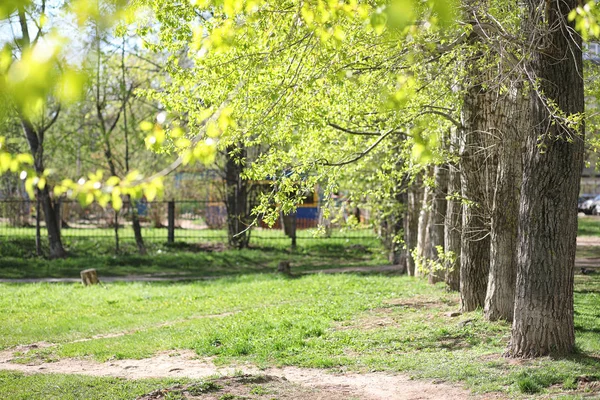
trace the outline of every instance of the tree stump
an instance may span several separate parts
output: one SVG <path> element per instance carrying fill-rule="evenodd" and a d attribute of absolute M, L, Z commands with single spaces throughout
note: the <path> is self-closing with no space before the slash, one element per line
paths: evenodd
<path fill-rule="evenodd" d="M 96 269 L 88 269 L 80 272 L 80 277 L 81 275 L 82 282 L 85 286 L 92 285 L 99 283 L 99 282 Z"/>
<path fill-rule="evenodd" d="M 290 262 L 288 261 L 280 261 L 278 265 L 277 270 L 278 273 L 282 273 L 288 275 L 292 274 L 291 273 Z"/>

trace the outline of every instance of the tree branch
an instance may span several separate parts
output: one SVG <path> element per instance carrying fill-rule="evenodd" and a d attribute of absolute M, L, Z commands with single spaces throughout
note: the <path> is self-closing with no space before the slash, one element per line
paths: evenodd
<path fill-rule="evenodd" d="M 386 138 L 392 134 L 402 134 L 407 137 L 409 136 L 408 134 L 396 131 L 396 128 L 393 128 L 388 131 L 380 135 L 380 137 L 365 150 L 353 158 L 348 160 L 335 163 L 330 163 L 326 161 L 321 165 L 328 166 L 344 166 L 355 162 L 359 160 L 368 154 L 376 147 Z"/>
<path fill-rule="evenodd" d="M 449 114 L 441 111 L 435 110 L 425 110 L 427 111 L 423 111 L 415 116 L 415 118 L 417 118 L 421 116 L 429 114 L 433 114 L 438 115 L 443 117 L 449 121 L 453 124 L 459 129 L 463 129 L 463 125 Z"/>

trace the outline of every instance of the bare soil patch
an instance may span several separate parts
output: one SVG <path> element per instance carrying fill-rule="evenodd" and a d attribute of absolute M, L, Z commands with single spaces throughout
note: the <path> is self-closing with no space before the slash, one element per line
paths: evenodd
<path fill-rule="evenodd" d="M 600 246 L 600 237 L 598 236 L 578 236 L 577 239 L 577 245 L 580 246 Z"/>
<path fill-rule="evenodd" d="M 133 379 L 150 378 L 188 378 L 202 380 L 221 377 L 216 383 L 224 388 L 221 392 L 208 392 L 194 391 L 185 386 L 169 388 L 149 394 L 141 399 L 162 399 L 172 390 L 179 391 L 184 398 L 197 399 L 270 399 L 274 398 L 283 399 L 317 400 L 360 399 L 368 400 L 441 399 L 453 400 L 472 398 L 504 398 L 497 395 L 475 396 L 465 389 L 450 384 L 416 380 L 411 380 L 408 376 L 383 373 L 331 373 L 325 370 L 292 367 L 272 368 L 261 370 L 251 365 L 235 365 L 224 367 L 217 366 L 209 359 L 198 359 L 194 352 L 186 350 L 158 354 L 151 358 L 136 360 L 114 360 L 102 363 L 84 359 L 62 359 L 54 362 L 31 365 L 18 364 L 11 362 L 15 350 L 26 351 L 25 347 L 8 351 L 0 352 L 0 369 L 19 371 L 25 373 L 47 373 L 76 374 Z M 253 379 L 267 379 L 262 389 L 257 389 Z"/>
<path fill-rule="evenodd" d="M 446 302 L 438 299 L 434 300 L 428 297 L 422 297 L 417 296 L 409 298 L 402 298 L 385 300 L 384 303 L 385 304 L 383 308 L 392 308 L 396 307 L 417 309 L 419 310 L 423 309 L 444 308 L 450 305 L 456 305 L 456 302 Z"/>

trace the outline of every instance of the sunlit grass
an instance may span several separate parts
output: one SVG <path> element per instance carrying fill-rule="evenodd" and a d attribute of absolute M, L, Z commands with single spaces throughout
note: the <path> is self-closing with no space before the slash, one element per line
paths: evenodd
<path fill-rule="evenodd" d="M 85 288 L 79 285 L 0 285 L 0 315 L 4 316 L 0 330 L 0 344 L 3 348 L 43 341 L 59 344 L 20 355 L 23 363 L 33 359 L 52 360 L 67 357 L 84 357 L 104 361 L 112 359 L 143 358 L 165 350 L 193 349 L 201 356 L 211 356 L 216 363 L 249 362 L 260 366 L 287 365 L 338 369 L 400 371 L 414 376 L 464 382 L 475 391 L 506 391 L 515 395 L 533 389 L 543 393 L 557 393 L 581 376 L 597 376 L 600 350 L 599 276 L 578 276 L 575 296 L 578 355 L 564 359 L 546 358 L 514 364 L 502 357 L 509 336 L 510 324 L 485 322 L 478 311 L 451 318 L 448 313 L 458 308 L 456 295 L 414 278 L 400 277 L 341 275 L 320 275 L 291 279 L 270 275 L 252 275 L 243 277 L 182 284 L 123 283 Z M 73 342 L 99 334 L 125 332 L 122 336 L 93 339 L 85 342 Z"/>

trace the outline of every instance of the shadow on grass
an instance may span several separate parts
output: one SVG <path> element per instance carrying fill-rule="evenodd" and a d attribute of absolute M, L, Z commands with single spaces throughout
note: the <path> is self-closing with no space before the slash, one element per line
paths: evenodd
<path fill-rule="evenodd" d="M 584 327 L 580 325 L 578 327 L 576 324 L 575 329 L 576 332 L 585 333 L 593 333 L 600 334 L 600 328 L 596 327 Z"/>
<path fill-rule="evenodd" d="M 587 354 L 578 351 L 574 354 L 563 356 L 553 356 L 552 359 L 556 361 L 562 360 L 569 361 L 588 367 L 592 367 L 600 372 L 600 357 Z M 600 380 L 600 373 L 588 376 L 587 377 L 588 379 L 593 380 Z"/>
<path fill-rule="evenodd" d="M 107 240 L 71 240 L 66 242 L 70 257 L 64 259 L 50 260 L 35 256 L 35 242 L 31 239 L 19 239 L 14 241 L 0 242 L 0 278 L 10 279 L 29 278 L 77 278 L 81 269 L 96 268 L 100 276 L 155 275 L 166 277 L 200 277 L 204 276 L 215 277 L 274 272 L 279 261 L 287 261 L 291 263 L 293 273 L 297 274 L 312 270 L 323 270 L 348 266 L 373 266 L 383 264 L 384 260 L 370 249 L 356 245 L 310 242 L 293 250 L 285 246 L 254 246 L 248 249 L 238 250 L 231 250 L 218 243 L 184 243 L 168 244 L 148 243 L 148 256 L 137 255 L 134 243 L 125 242 L 122 247 L 123 253 L 116 256 L 112 250 L 112 243 Z"/>
<path fill-rule="evenodd" d="M 575 289 L 574 292 L 578 294 L 596 294 L 600 293 L 600 288 L 596 289 Z"/>

